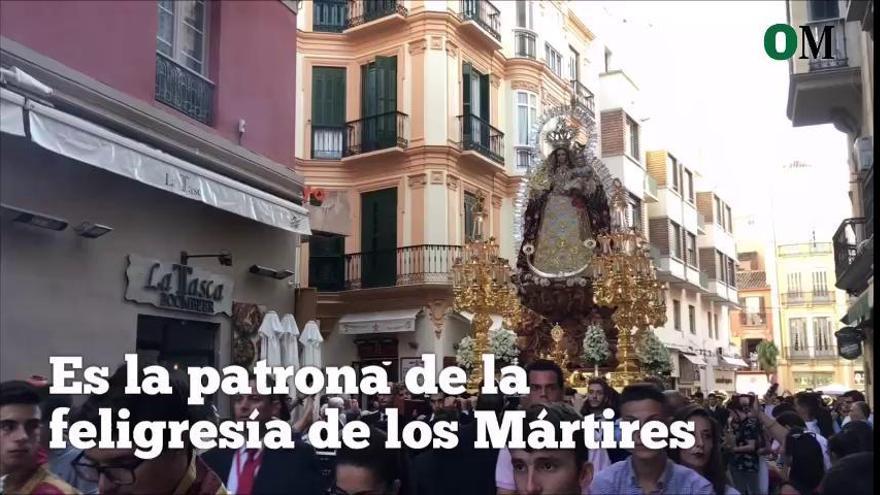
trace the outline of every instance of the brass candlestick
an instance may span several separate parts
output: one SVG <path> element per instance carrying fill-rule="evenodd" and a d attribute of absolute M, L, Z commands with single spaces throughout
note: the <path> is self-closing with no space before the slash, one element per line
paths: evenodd
<path fill-rule="evenodd" d="M 597 258 L 594 267 L 594 293 L 597 304 L 616 309 L 611 318 L 618 330 L 617 368 L 611 375 L 612 386 L 619 388 L 640 380 L 642 374 L 634 346 L 634 340 L 641 332 L 650 331 L 650 326 L 662 326 L 666 320 L 664 286 L 656 280 L 656 273 L 648 251 L 648 244 L 640 232 L 629 224 L 626 212 L 627 208 L 626 193 L 619 180 L 614 179 L 611 204 L 612 226 L 610 232 L 598 235 L 601 254 Z"/>
<path fill-rule="evenodd" d="M 493 237 L 483 241 L 483 206 L 484 196 L 479 192 L 473 209 L 474 217 L 473 241 L 466 243 L 462 257 L 456 260 L 452 268 L 453 278 L 454 307 L 456 311 L 467 311 L 473 313 L 472 328 L 474 343 L 474 366 L 468 379 L 468 390 L 476 390 L 484 377 L 482 354 L 487 352 L 489 332 L 492 322 L 490 314 L 501 314 L 505 319 L 505 323 L 511 327 L 515 326 L 519 318 L 519 302 L 515 288 L 510 281 L 512 273 L 507 260 L 498 256 L 499 248 Z"/>

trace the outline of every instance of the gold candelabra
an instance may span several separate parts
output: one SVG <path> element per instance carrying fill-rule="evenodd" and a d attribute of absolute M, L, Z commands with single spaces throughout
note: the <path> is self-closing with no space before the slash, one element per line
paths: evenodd
<path fill-rule="evenodd" d="M 611 199 L 612 227 L 609 232 L 597 235 L 601 252 L 594 262 L 594 292 L 596 303 L 614 309 L 612 321 L 618 329 L 617 369 L 611 374 L 611 386 L 622 387 L 642 379 L 639 361 L 635 351 L 634 340 L 652 327 L 661 326 L 666 322 L 665 287 L 656 278 L 655 268 L 650 256 L 648 243 L 637 229 L 633 228 L 628 219 L 626 192 L 619 180 L 615 179 Z"/>
<path fill-rule="evenodd" d="M 484 195 L 478 193 L 473 209 L 474 217 L 473 240 L 465 243 L 463 256 L 457 259 L 452 267 L 453 279 L 454 307 L 455 311 L 467 311 L 473 313 L 472 328 L 474 343 L 474 365 L 468 381 L 468 389 L 475 390 L 484 378 L 482 356 L 488 349 L 488 335 L 492 322 L 490 314 L 502 315 L 506 328 L 514 328 L 519 322 L 520 308 L 516 290 L 511 281 L 512 272 L 506 259 L 499 257 L 499 248 L 494 238 L 483 240 L 483 221 L 485 214 L 483 209 Z"/>

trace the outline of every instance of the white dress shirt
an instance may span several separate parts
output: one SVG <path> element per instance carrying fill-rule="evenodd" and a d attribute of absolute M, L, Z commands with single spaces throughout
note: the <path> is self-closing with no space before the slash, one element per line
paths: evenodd
<path fill-rule="evenodd" d="M 245 448 L 243 447 L 234 454 L 230 468 L 230 471 L 226 485 L 227 491 L 230 493 L 235 493 L 238 488 L 238 470 L 242 469 L 252 454 Z M 261 462 L 257 467 L 255 474 L 255 478 L 261 466 Z M 258 455 L 261 453 L 259 452 L 253 454 L 254 455 Z"/>

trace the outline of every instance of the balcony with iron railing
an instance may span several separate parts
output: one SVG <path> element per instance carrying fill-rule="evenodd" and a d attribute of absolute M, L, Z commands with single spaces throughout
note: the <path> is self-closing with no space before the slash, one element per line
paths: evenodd
<path fill-rule="evenodd" d="M 214 83 L 203 76 L 183 66 L 161 53 L 157 53 L 156 66 L 155 93 L 155 99 L 181 112 L 191 118 L 208 125 L 212 125 L 214 98 Z"/>
<path fill-rule="evenodd" d="M 869 279 L 873 276 L 873 236 L 867 237 L 868 223 L 865 218 L 851 218 L 843 221 L 834 235 L 834 250 L 836 281 L 836 286 L 852 295 L 858 295 L 867 288 Z"/>
<path fill-rule="evenodd" d="M 475 115 L 469 114 L 458 116 L 460 131 L 460 145 L 463 151 L 472 150 L 499 164 L 504 164 L 503 149 L 504 151 L 504 133 L 489 124 L 489 122 Z"/>
<path fill-rule="evenodd" d="M 798 256 L 803 256 L 824 255 L 832 253 L 832 242 L 812 242 L 810 243 L 804 243 L 780 245 L 777 250 L 777 254 L 781 257 Z"/>
<path fill-rule="evenodd" d="M 595 103 L 593 94 L 582 82 L 575 80 L 571 80 L 571 86 L 574 104 L 583 108 L 590 116 L 595 117 Z"/>
<path fill-rule="evenodd" d="M 530 30 L 516 29 L 514 32 L 514 40 L 515 48 L 514 53 L 515 57 L 528 58 L 534 60 L 536 59 L 536 34 Z"/>
<path fill-rule="evenodd" d="M 516 158 L 516 168 L 520 171 L 529 171 L 534 168 L 536 159 L 534 149 L 533 147 L 524 145 L 514 146 Z"/>
<path fill-rule="evenodd" d="M 310 258 L 310 274 L 316 274 L 311 277 L 309 283 L 320 291 L 328 292 L 386 287 L 399 287 L 419 285 L 452 285 L 452 267 L 456 259 L 462 256 L 461 246 L 431 244 L 402 247 L 391 250 L 383 250 L 348 254 L 343 256 Z"/>
<path fill-rule="evenodd" d="M 348 4 L 345 29 L 350 29 L 387 17 L 391 16 L 408 17 L 408 10 L 404 6 L 404 0 L 350 0 Z"/>
<path fill-rule="evenodd" d="M 783 306 L 805 306 L 834 305 L 836 297 L 834 291 L 816 291 L 814 292 L 788 292 L 780 293 L 780 301 Z"/>
<path fill-rule="evenodd" d="M 741 311 L 739 315 L 740 325 L 747 327 L 766 327 L 768 324 L 768 314 L 762 311 L 758 312 L 753 312 Z"/>
<path fill-rule="evenodd" d="M 408 145 L 408 115 L 397 111 L 366 117 L 346 123 L 346 137 L 343 146 L 344 156 L 349 157 L 361 154 L 387 149 L 405 149 Z"/>
<path fill-rule="evenodd" d="M 460 18 L 463 23 L 474 23 L 484 32 L 493 38 L 496 43 L 500 43 L 501 39 L 500 10 L 488 0 L 460 0 Z"/>
<path fill-rule="evenodd" d="M 813 32 L 813 36 L 820 48 L 819 56 L 815 58 L 810 58 L 808 64 L 810 72 L 839 68 L 848 66 L 847 51 L 846 24 L 845 19 L 830 19 L 807 22 L 805 25 Z M 826 49 L 824 43 L 831 43 L 830 48 Z M 830 33 L 831 38 L 829 40 L 825 33 Z M 826 53 L 830 55 L 829 59 L 825 57 Z"/>
<path fill-rule="evenodd" d="M 824 346 L 820 347 L 816 346 L 785 346 L 782 353 L 784 358 L 789 360 L 796 359 L 837 359 L 838 355 L 837 350 L 834 346 Z"/>

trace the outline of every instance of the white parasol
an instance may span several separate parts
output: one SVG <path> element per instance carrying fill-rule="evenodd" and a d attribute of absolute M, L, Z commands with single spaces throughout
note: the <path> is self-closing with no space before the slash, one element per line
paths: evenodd
<path fill-rule="evenodd" d="M 293 315 L 288 313 L 282 317 L 281 322 L 282 333 L 281 334 L 280 343 L 283 366 L 292 367 L 294 372 L 299 369 L 300 365 L 299 350 L 299 343 L 300 331 Z"/>
<path fill-rule="evenodd" d="M 258 331 L 260 339 L 260 359 L 265 360 L 267 366 L 282 366 L 282 354 L 280 342 L 280 335 L 282 331 L 282 326 L 276 311 L 268 311 L 264 317 Z"/>
<path fill-rule="evenodd" d="M 311 366 L 323 368 L 322 352 L 321 348 L 323 340 L 317 323 L 313 319 L 305 324 L 304 328 L 300 336 L 299 341 L 303 345 L 302 366 Z"/>

